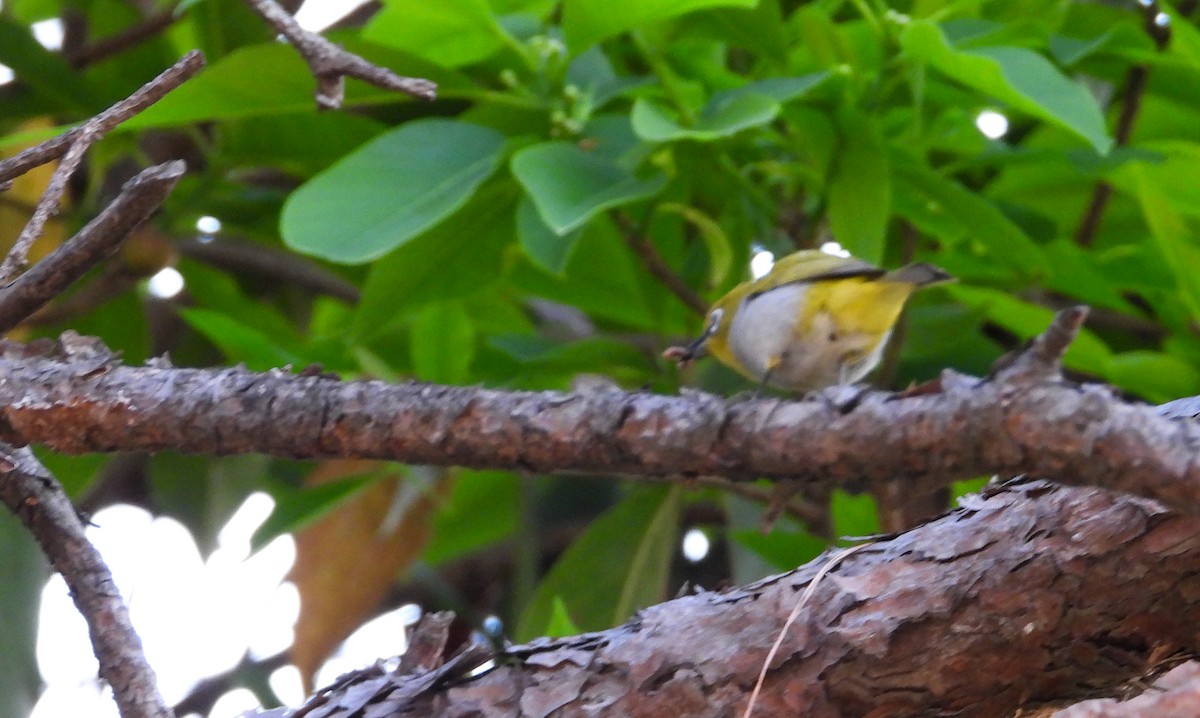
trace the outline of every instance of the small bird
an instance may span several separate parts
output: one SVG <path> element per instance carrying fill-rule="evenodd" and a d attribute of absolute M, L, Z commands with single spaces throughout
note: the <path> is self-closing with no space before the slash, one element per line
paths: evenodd
<path fill-rule="evenodd" d="M 671 347 L 662 355 L 683 365 L 707 352 L 746 377 L 764 385 L 801 393 L 860 380 L 879 363 L 882 351 L 908 297 L 919 288 L 953 280 L 952 276 L 929 263 L 914 263 L 890 272 L 853 257 L 841 257 L 814 250 L 801 250 L 779 259 L 767 275 L 738 285 L 715 303 L 707 315 L 704 332 L 687 347 Z"/>

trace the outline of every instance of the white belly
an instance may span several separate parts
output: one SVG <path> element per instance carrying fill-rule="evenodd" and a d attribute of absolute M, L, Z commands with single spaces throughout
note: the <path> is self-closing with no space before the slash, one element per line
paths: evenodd
<path fill-rule="evenodd" d="M 879 337 L 841 331 L 828 313 L 820 312 L 813 317 L 812 325 L 805 337 L 795 337 L 795 331 L 807 285 L 796 284 L 777 287 L 743 302 L 732 319 L 728 338 L 730 349 L 740 363 L 759 380 L 778 388 L 795 391 L 812 391 L 829 386 L 859 381 L 877 365 L 888 334 Z"/>

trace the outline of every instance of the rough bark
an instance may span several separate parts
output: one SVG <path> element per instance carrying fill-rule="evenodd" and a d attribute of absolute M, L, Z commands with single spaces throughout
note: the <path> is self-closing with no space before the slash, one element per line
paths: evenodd
<path fill-rule="evenodd" d="M 345 382 L 314 373 L 252 372 L 242 369 L 179 369 L 157 361 L 148 367 L 124 367 L 100 345 L 81 348 L 4 346 L 0 359 L 0 441 L 44 444 L 64 453 L 172 450 L 218 454 L 257 452 L 292 458 L 347 457 L 388 459 L 411 463 L 553 472 L 572 471 L 642 475 L 721 475 L 732 479 L 781 478 L 825 486 L 901 482 L 920 492 L 975 475 L 1028 473 L 1072 483 L 1106 486 L 1153 498 L 1183 512 L 1198 512 L 1200 497 L 1200 424 L 1164 417 L 1157 408 L 1120 400 L 1106 386 L 1071 384 L 1018 364 L 985 381 L 947 371 L 938 383 L 910 396 L 842 387 L 806 400 L 757 399 L 738 402 L 693 391 L 678 397 L 616 391 L 586 393 L 514 392 L 413 383 Z"/>
<path fill-rule="evenodd" d="M 1196 650 L 1200 632 L 1200 519 L 1167 512 L 1155 502 L 1096 489 L 1069 488 L 1041 481 L 1011 484 L 988 497 L 969 497 L 963 507 L 931 523 L 858 552 L 829 573 L 787 636 L 769 671 L 753 715 L 872 716 L 949 715 L 986 718 L 1113 692 L 1179 654 Z M 762 662 L 804 587 L 829 556 L 795 571 L 722 593 L 698 593 L 645 609 L 623 626 L 608 631 L 515 647 L 498 657 L 499 667 L 476 679 L 461 678 L 476 662 L 401 676 L 378 669 L 349 678 L 291 715 L 312 718 L 419 716 L 741 716 Z"/>

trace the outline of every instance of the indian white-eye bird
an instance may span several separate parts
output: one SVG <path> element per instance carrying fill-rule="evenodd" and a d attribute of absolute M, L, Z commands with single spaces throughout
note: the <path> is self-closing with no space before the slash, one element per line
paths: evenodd
<path fill-rule="evenodd" d="M 814 250 L 801 250 L 779 259 L 765 276 L 735 286 L 710 308 L 702 335 L 686 347 L 672 347 L 663 354 L 683 365 L 707 352 L 746 377 L 762 384 L 801 393 L 860 380 L 879 363 L 882 350 L 908 298 L 920 287 L 953 280 L 952 276 L 928 263 L 915 263 L 889 271 L 852 257 L 841 257 Z"/>

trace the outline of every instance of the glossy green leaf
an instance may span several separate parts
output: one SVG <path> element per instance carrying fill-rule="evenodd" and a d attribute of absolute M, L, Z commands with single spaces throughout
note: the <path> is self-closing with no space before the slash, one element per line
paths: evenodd
<path fill-rule="evenodd" d="M 534 638 L 549 622 L 555 599 L 560 599 L 579 628 L 586 631 L 608 628 L 629 618 L 635 610 L 662 600 L 672 558 L 677 551 L 681 488 L 673 487 L 637 488 L 617 505 L 591 524 L 562 555 L 539 586 L 522 616 L 517 634 L 519 640 Z"/>
<path fill-rule="evenodd" d="M 368 338 L 387 331 L 399 316 L 429 301 L 466 296 L 501 278 L 504 252 L 514 238 L 512 217 L 516 207 L 518 188 L 510 181 L 487 184 L 457 212 L 428 231 L 401 246 L 373 264 L 366 280 L 360 302 L 354 313 L 352 332 L 358 338 Z"/>
<path fill-rule="evenodd" d="M 869 262 L 880 263 L 883 258 L 885 235 L 891 212 L 891 180 L 887 153 L 876 123 L 869 118 L 854 112 L 843 113 L 841 124 L 841 148 L 834 160 L 834 167 L 828 190 L 828 210 L 830 227 L 836 240 L 852 254 Z"/>
<path fill-rule="evenodd" d="M 599 212 L 653 196 L 667 184 L 667 178 L 660 173 L 643 180 L 612 161 L 581 149 L 577 145 L 564 142 L 547 142 L 528 147 L 515 154 L 511 164 L 513 173 L 531 198 L 544 222 L 558 234 L 563 235 L 581 226 Z"/>
<path fill-rule="evenodd" d="M 764 94 L 749 93 L 738 95 L 707 105 L 693 124 L 685 126 L 666 109 L 644 98 L 639 98 L 634 104 L 631 117 L 634 130 L 641 139 L 653 142 L 668 142 L 687 139 L 698 141 L 712 141 L 733 135 L 743 130 L 769 123 L 778 115 L 780 107 L 778 102 Z"/>
<path fill-rule="evenodd" d="M 285 242 L 295 250 L 340 262 L 358 263 L 376 259 L 422 233 L 464 205 L 479 185 L 497 169 L 505 139 L 490 129 L 451 120 L 431 119 L 408 123 L 373 140 L 297 189 L 285 204 L 280 223 Z"/>
<path fill-rule="evenodd" d="M 426 305 L 417 313 L 411 329 L 411 356 L 417 379 L 442 384 L 461 384 L 467 382 L 471 362 L 475 353 L 475 330 L 470 318 L 459 302 L 443 301 Z"/>
<path fill-rule="evenodd" d="M 516 225 L 519 242 L 529 257 L 542 268 L 555 273 L 562 273 L 566 266 L 569 256 L 581 234 L 579 229 L 560 235 L 546 225 L 530 198 L 526 195 L 522 197 L 517 210 Z"/>
<path fill-rule="evenodd" d="M 596 42 L 619 33 L 706 7 L 727 6 L 749 8 L 754 6 L 758 0 L 566 0 L 563 5 L 563 32 L 572 54 L 578 54 Z"/>
<path fill-rule="evenodd" d="M 914 21 L 907 25 L 900 37 L 901 44 L 907 53 L 913 57 L 927 62 L 938 71 L 965 85 L 1008 103 L 1023 111 L 1064 128 L 1090 143 L 1098 152 L 1105 153 L 1112 147 L 1113 141 L 1106 129 L 1103 116 L 1095 99 L 1085 87 L 1069 79 L 1042 56 L 1028 49 L 1008 46 L 976 47 L 969 50 L 960 50 L 951 45 L 943 31 L 937 24 L 929 21 Z"/>
<path fill-rule="evenodd" d="M 506 44 L 506 36 L 486 0 L 389 0 L 363 30 L 363 36 L 367 39 L 405 51 L 447 67 L 456 67 L 483 60 Z"/>

